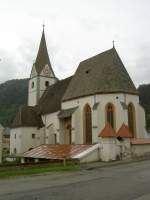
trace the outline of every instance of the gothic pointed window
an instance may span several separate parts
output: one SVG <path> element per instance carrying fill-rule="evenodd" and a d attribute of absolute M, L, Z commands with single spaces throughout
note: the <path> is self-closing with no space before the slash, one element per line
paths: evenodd
<path fill-rule="evenodd" d="M 17 152 L 16 148 L 14 148 L 14 154 L 18 153 Z"/>
<path fill-rule="evenodd" d="M 91 144 L 92 142 L 92 118 L 91 107 L 87 104 L 86 104 L 83 111 L 84 128 L 84 143 L 87 144 Z"/>
<path fill-rule="evenodd" d="M 135 129 L 136 122 L 135 117 L 135 109 L 133 104 L 131 103 L 129 103 L 128 108 L 128 125 L 129 129 L 133 135 L 134 137 L 136 130 L 135 131 L 136 127 Z"/>
<path fill-rule="evenodd" d="M 109 123 L 113 129 L 115 128 L 115 124 L 114 119 L 115 121 L 114 116 L 114 105 L 112 103 L 108 103 L 106 106 L 106 123 Z"/>

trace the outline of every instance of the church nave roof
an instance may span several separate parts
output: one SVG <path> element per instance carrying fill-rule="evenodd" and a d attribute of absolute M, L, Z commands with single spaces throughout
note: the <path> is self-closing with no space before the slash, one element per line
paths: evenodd
<path fill-rule="evenodd" d="M 64 101 L 70 100 L 76 98 L 87 96 L 95 94 L 117 93 L 121 93 L 138 94 L 138 93 L 132 81 L 121 60 L 115 48 L 113 46 L 113 48 L 86 60 L 81 62 L 64 95 L 63 100 Z"/>

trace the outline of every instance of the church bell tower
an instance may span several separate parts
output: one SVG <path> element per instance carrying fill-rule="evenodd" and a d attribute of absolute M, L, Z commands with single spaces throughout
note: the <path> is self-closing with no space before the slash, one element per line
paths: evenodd
<path fill-rule="evenodd" d="M 54 84 L 57 80 L 57 78 L 56 78 L 51 65 L 48 53 L 45 37 L 44 26 L 43 24 L 43 30 L 41 39 L 37 56 L 35 62 L 32 67 L 31 73 L 28 86 L 28 106 L 33 106 L 37 105 L 39 100 L 44 92 L 47 88 L 48 86 Z"/>

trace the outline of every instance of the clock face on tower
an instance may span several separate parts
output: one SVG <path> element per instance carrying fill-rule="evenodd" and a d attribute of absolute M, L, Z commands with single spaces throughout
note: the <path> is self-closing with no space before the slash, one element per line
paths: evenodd
<path fill-rule="evenodd" d="M 45 72 L 43 73 L 47 75 L 49 72 L 50 71 L 46 68 L 43 70 Z"/>
<path fill-rule="evenodd" d="M 48 65 L 46 66 L 45 67 L 43 70 L 44 75 L 50 75 L 49 65 L 48 67 Z"/>

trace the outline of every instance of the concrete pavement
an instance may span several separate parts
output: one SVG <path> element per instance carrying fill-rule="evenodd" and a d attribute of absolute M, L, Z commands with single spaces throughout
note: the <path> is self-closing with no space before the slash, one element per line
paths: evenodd
<path fill-rule="evenodd" d="M 88 168 L 88 170 L 85 169 L 77 172 L 57 173 L 51 173 L 44 175 L 40 175 L 28 177 L 22 177 L 0 180 L 0 200 L 35 200 L 85 200 L 137 200 L 150 200 L 150 161 L 144 161 L 140 162 L 137 162 L 114 166 L 109 167 L 93 168 Z"/>

